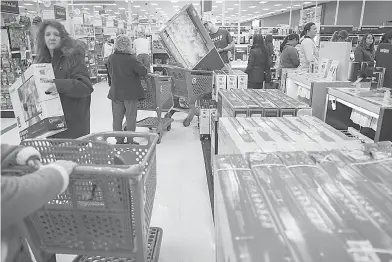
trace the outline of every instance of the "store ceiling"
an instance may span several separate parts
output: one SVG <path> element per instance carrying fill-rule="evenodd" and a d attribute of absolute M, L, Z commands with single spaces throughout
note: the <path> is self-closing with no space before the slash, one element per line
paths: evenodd
<path fill-rule="evenodd" d="M 315 5 L 316 1 L 285 1 L 240 0 L 226 0 L 224 3 L 224 14 L 225 20 L 240 21 L 250 20 L 256 17 L 260 18 L 290 11 L 291 4 L 294 10 L 313 5 Z M 194 4 L 197 9 L 200 9 L 200 0 L 165 0 L 167 1 L 155 0 L 142 1 L 138 0 L 132 0 L 132 15 L 136 17 L 151 17 L 155 19 L 160 18 L 166 20 L 172 17 L 181 7 L 190 2 Z M 89 14 L 93 14 L 103 10 L 103 6 L 106 6 L 105 10 L 108 15 L 120 18 L 128 9 L 128 0 L 78 0 L 73 0 L 73 8 Z M 37 0 L 24 0 L 20 2 L 20 12 L 28 12 L 32 14 L 37 10 Z M 219 22 L 222 18 L 222 1 L 214 0 L 212 6 L 213 17 Z M 52 0 L 51 3 L 55 5 L 58 0 Z M 327 1 L 317 1 L 320 4 Z M 71 0 L 69 0 L 69 5 L 71 6 Z M 241 5 L 241 12 L 238 11 Z M 43 2 L 42 0 L 38 1 Z"/>

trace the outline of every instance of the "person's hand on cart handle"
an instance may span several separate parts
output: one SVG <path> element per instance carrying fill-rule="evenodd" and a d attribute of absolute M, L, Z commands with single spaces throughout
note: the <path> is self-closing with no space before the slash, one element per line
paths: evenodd
<path fill-rule="evenodd" d="M 35 148 L 31 147 L 25 147 L 19 151 L 16 157 L 16 161 L 17 165 L 25 166 L 26 165 L 33 167 L 37 169 L 39 168 L 41 164 L 40 165 L 41 154 Z"/>
<path fill-rule="evenodd" d="M 131 174 L 138 175 L 136 174 L 141 174 L 143 171 L 145 167 L 143 165 L 138 164 L 130 166 L 129 170 Z"/>

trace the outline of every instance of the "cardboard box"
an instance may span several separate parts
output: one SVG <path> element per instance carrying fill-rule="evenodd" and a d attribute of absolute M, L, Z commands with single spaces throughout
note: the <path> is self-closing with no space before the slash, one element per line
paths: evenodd
<path fill-rule="evenodd" d="M 210 116 L 209 101 L 207 100 L 201 100 L 200 103 L 200 118 L 199 116 L 200 122 L 200 128 L 199 133 L 200 131 L 200 136 L 207 135 L 211 134 L 210 133 Z"/>
<path fill-rule="evenodd" d="M 226 89 L 227 81 L 227 77 L 225 73 L 221 70 L 216 70 L 214 71 L 215 83 L 215 91 L 214 93 L 216 101 L 218 101 L 218 96 L 220 88 L 221 89 Z"/>
<path fill-rule="evenodd" d="M 237 84 L 238 75 L 233 71 L 231 70 L 226 72 L 227 76 L 227 89 L 231 89 L 238 88 L 238 82 Z"/>
<path fill-rule="evenodd" d="M 235 70 L 233 71 L 237 74 L 238 84 L 237 82 L 238 89 L 247 89 L 248 79 L 248 75 L 244 72 L 240 70 Z"/>
<path fill-rule="evenodd" d="M 63 110 L 59 94 L 53 95 L 44 93 L 54 84 L 53 81 L 55 78 L 52 66 L 51 64 L 32 64 L 25 72 L 22 77 L 17 80 L 10 88 L 10 94 L 13 107 L 19 130 L 19 133 L 21 140 L 29 138 L 47 137 L 66 130 L 66 124 Z"/>

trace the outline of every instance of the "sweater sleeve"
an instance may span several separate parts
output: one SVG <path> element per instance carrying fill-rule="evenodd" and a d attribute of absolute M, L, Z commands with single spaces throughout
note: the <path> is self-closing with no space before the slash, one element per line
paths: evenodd
<path fill-rule="evenodd" d="M 135 58 L 134 59 L 134 72 L 141 77 L 143 77 L 147 75 L 148 71 L 146 67 L 144 67 L 144 66 L 140 61 Z"/>
<path fill-rule="evenodd" d="M 245 73 L 249 74 L 253 66 L 254 60 L 254 50 L 250 50 L 249 55 L 247 67 L 245 71 Z"/>
<path fill-rule="evenodd" d="M 56 85 L 58 92 L 67 96 L 72 97 L 80 98 L 89 96 L 93 92 L 93 88 L 90 79 L 88 69 L 84 61 L 80 61 L 70 68 L 70 75 L 69 79 L 55 79 L 54 81 Z"/>
<path fill-rule="evenodd" d="M 294 48 L 290 48 L 287 50 L 288 54 L 289 57 L 291 61 L 293 66 L 296 67 L 298 67 L 300 65 L 300 61 L 297 50 L 293 47 Z"/>
<path fill-rule="evenodd" d="M 2 209 L 1 222 L 2 229 L 5 229 L 30 215 L 65 190 L 68 185 L 68 175 L 63 167 L 55 164 L 50 164 L 31 174 L 20 177 L 2 176 L 1 179 L 1 205 Z"/>

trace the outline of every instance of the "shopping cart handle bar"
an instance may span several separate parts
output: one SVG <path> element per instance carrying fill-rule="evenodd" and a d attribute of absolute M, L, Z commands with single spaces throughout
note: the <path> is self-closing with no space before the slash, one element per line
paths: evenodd
<path fill-rule="evenodd" d="M 130 138 L 141 137 L 149 139 L 150 145 L 149 143 L 149 148 L 146 155 L 143 160 L 144 161 L 140 164 L 143 166 L 147 166 L 147 162 L 151 159 L 152 155 L 151 154 L 156 151 L 151 149 L 156 147 L 158 140 L 159 136 L 156 134 L 144 133 L 125 131 L 112 131 L 108 132 L 102 132 L 91 134 L 78 138 L 80 140 L 96 140 L 100 141 L 105 140 L 110 137 L 125 138 Z M 150 141 L 150 138 L 152 138 L 152 141 Z"/>

